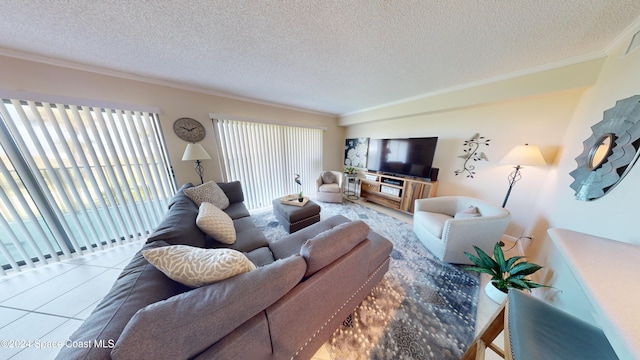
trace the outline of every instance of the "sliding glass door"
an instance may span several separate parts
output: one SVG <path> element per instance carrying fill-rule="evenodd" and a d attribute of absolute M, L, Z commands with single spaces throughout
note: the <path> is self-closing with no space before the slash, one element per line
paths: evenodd
<path fill-rule="evenodd" d="M 3 99 L 0 111 L 0 273 L 10 268 L 19 271 L 21 267 L 59 260 L 60 256 L 68 257 L 144 237 L 157 225 L 166 209 L 167 202 L 176 189 L 156 113 L 9 99 Z"/>
<path fill-rule="evenodd" d="M 223 169 L 223 176 L 225 181 L 241 180 L 245 195 L 245 203 L 249 209 L 270 206 L 273 199 L 302 191 L 305 196 L 316 197 L 316 181 L 322 170 L 322 141 L 323 129 L 307 128 L 236 120 L 214 119 L 217 143 Z M 301 187 L 294 180 L 296 174 L 300 175 Z"/>

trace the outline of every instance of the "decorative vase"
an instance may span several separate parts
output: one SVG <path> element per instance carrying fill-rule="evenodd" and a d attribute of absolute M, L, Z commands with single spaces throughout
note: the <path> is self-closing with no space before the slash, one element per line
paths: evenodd
<path fill-rule="evenodd" d="M 493 301 L 499 304 L 502 304 L 507 297 L 507 293 L 503 292 L 494 286 L 492 282 L 488 282 L 485 287 L 485 294 Z"/>

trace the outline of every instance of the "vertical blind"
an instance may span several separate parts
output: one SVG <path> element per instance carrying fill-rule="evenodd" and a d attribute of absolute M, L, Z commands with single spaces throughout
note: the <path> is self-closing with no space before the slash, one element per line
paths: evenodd
<path fill-rule="evenodd" d="M 169 199 L 176 190 L 157 115 L 153 113 L 8 99 L 3 99 L 0 108 L 0 229 L 0 274 L 11 268 L 19 272 L 22 266 L 33 267 L 37 262 L 46 263 L 59 260 L 61 255 L 67 257 L 109 247 L 145 236 L 159 223 Z"/>
<path fill-rule="evenodd" d="M 322 170 L 322 139 L 323 131 L 319 129 L 296 127 L 235 120 L 213 119 L 224 180 L 229 181 L 240 180 L 245 194 L 245 203 L 249 209 L 254 209 L 269 206 L 273 199 L 302 191 L 305 196 L 316 197 L 316 181 Z M 302 186 L 298 186 L 294 180 L 295 174 L 299 174 Z"/>

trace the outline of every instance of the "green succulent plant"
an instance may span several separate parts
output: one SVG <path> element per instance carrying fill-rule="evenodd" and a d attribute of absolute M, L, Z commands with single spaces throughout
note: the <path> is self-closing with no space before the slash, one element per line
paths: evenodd
<path fill-rule="evenodd" d="M 537 283 L 525 278 L 534 273 L 542 268 L 542 266 L 522 260 L 525 256 L 515 256 L 505 260 L 503 250 L 497 242 L 493 251 L 495 260 L 477 246 L 473 246 L 478 256 L 465 252 L 465 255 L 476 265 L 464 268 L 468 270 L 491 275 L 491 281 L 496 288 L 505 293 L 511 288 L 530 291 L 534 288 L 551 287 Z"/>

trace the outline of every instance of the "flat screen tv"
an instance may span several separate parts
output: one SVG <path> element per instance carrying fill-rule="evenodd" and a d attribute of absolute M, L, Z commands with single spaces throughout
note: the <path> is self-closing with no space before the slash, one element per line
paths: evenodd
<path fill-rule="evenodd" d="M 368 160 L 367 168 L 371 171 L 375 171 L 402 176 L 409 176 L 421 178 L 430 178 L 432 165 L 435 154 L 438 137 L 426 137 L 422 138 L 386 139 L 371 139 L 369 143 Z"/>

